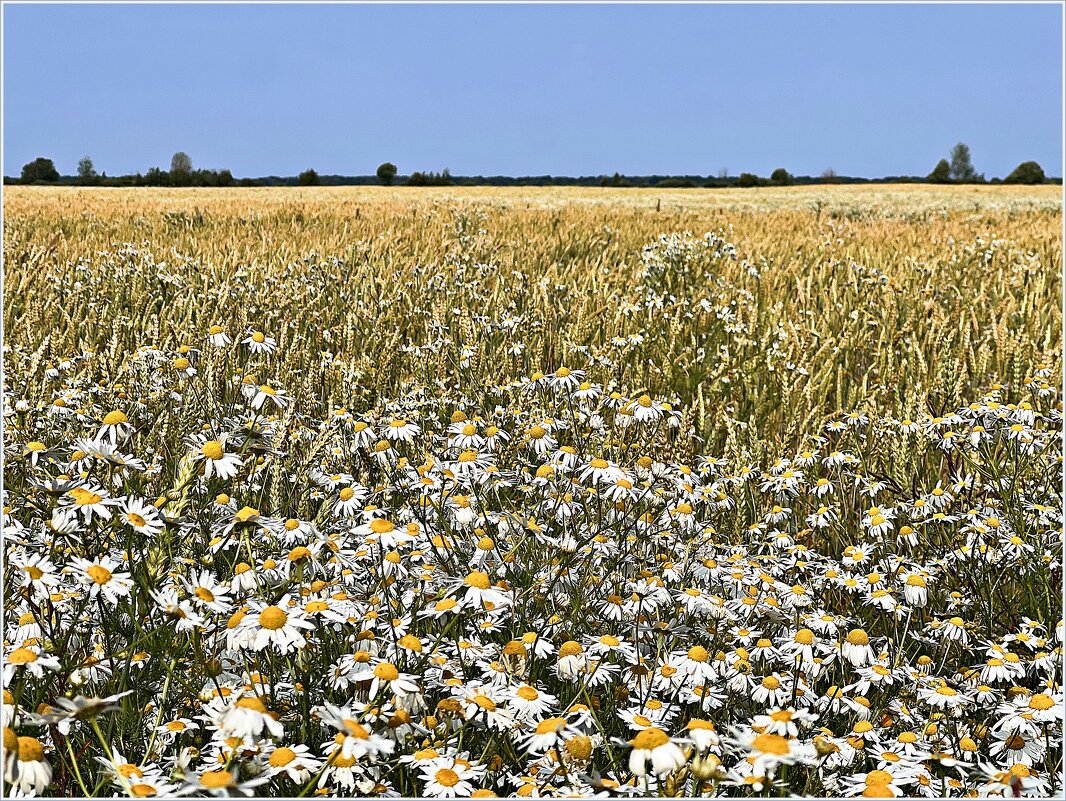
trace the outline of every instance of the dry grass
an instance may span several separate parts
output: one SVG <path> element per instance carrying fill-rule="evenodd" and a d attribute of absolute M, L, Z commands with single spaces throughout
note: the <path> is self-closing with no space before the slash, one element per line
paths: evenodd
<path fill-rule="evenodd" d="M 5 198 L 7 343 L 44 356 L 33 381 L 42 379 L 44 363 L 89 348 L 102 353 L 117 371 L 124 354 L 143 344 L 171 346 L 194 342 L 213 323 L 237 335 L 251 327 L 279 337 L 278 373 L 296 375 L 319 362 L 315 394 L 324 402 L 347 406 L 358 385 L 375 397 L 448 376 L 474 392 L 491 377 L 523 375 L 598 358 L 611 359 L 617 380 L 699 406 L 696 430 L 720 444 L 731 418 L 752 424 L 759 440 L 786 444 L 842 408 L 870 407 L 905 415 L 955 405 L 995 380 L 1018 384 L 1038 363 L 1057 360 L 1061 345 L 1061 206 L 1058 187 L 893 187 L 795 187 L 759 190 L 446 189 L 356 188 L 204 190 L 105 190 L 9 188 Z M 662 234 L 717 232 L 736 247 L 737 259 L 704 259 L 693 267 L 699 276 L 658 308 L 645 308 L 640 249 Z M 702 303 L 731 305 L 739 326 L 731 333 Z M 621 354 L 611 341 L 639 333 L 645 341 Z M 478 349 L 469 368 L 458 368 L 463 346 Z M 511 334 L 492 326 L 507 317 L 523 321 Z M 403 348 L 437 342 L 436 352 L 404 352 Z M 515 341 L 527 346 L 519 358 L 505 353 Z"/>

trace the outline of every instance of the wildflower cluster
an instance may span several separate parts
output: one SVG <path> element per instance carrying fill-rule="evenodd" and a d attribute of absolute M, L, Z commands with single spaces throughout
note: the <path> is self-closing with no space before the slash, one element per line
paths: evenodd
<path fill-rule="evenodd" d="M 215 325 L 195 345 L 130 353 L 117 380 L 90 351 L 63 361 L 43 398 L 5 391 L 4 784 L 14 794 L 429 796 L 744 795 L 784 792 L 846 796 L 1048 796 L 1063 789 L 1061 404 L 1048 366 L 1014 387 L 994 385 L 967 407 L 905 419 L 856 410 L 810 432 L 803 449 L 758 460 L 738 451 L 698 454 L 689 411 L 671 400 L 619 386 L 592 362 L 534 372 L 468 393 L 440 384 L 341 408 L 316 402 L 313 381 L 276 372 L 277 336 Z"/>

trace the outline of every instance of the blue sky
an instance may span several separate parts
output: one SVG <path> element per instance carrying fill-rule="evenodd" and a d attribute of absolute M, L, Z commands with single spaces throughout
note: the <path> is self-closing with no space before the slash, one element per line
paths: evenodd
<path fill-rule="evenodd" d="M 959 140 L 970 144 L 976 169 L 989 177 L 1005 175 L 1022 160 L 1036 159 L 1050 175 L 1062 175 L 1062 8 L 1056 5 L 788 6 L 253 6 L 5 5 L 4 10 L 4 173 L 15 174 L 32 157 L 47 156 L 67 175 L 85 154 L 110 175 L 168 167 L 172 152 L 186 150 L 198 167 L 229 168 L 238 176 L 290 175 L 311 166 L 321 173 L 368 174 L 390 159 L 404 172 L 450 168 L 454 174 L 715 174 L 721 169 L 767 174 L 780 165 L 797 174 L 819 174 L 828 167 L 847 175 L 926 174 Z"/>

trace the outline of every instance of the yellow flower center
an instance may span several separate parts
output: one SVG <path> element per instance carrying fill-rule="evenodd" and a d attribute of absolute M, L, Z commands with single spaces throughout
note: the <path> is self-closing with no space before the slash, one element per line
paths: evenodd
<path fill-rule="evenodd" d="M 869 644 L 869 638 L 867 633 L 862 629 L 853 629 L 848 634 L 846 638 L 847 642 L 853 645 L 864 646 Z"/>
<path fill-rule="evenodd" d="M 222 458 L 224 453 L 221 442 L 214 440 L 206 441 L 200 450 L 203 456 L 212 460 L 217 460 Z"/>
<path fill-rule="evenodd" d="M 202 601 L 209 603 L 213 602 L 215 598 L 214 594 L 209 590 L 203 587 L 197 587 L 194 592 L 197 597 Z"/>
<path fill-rule="evenodd" d="M 7 658 L 8 663 L 13 665 L 22 664 L 29 664 L 37 661 L 37 654 L 27 648 L 21 647 L 12 651 Z"/>
<path fill-rule="evenodd" d="M 560 657 L 564 657 L 583 653 L 583 647 L 577 642 L 572 640 L 563 643 L 560 647 L 559 653 Z"/>
<path fill-rule="evenodd" d="M 259 515 L 259 510 L 246 506 L 238 511 L 235 515 L 235 520 L 238 522 L 244 523 Z"/>
<path fill-rule="evenodd" d="M 242 708 L 250 709 L 260 713 L 266 713 L 266 707 L 260 699 L 254 696 L 244 696 L 236 702 L 236 706 Z"/>
<path fill-rule="evenodd" d="M 283 746 L 274 750 L 269 759 L 269 764 L 274 767 L 283 767 L 289 764 L 296 758 L 296 754 L 293 749 Z"/>
<path fill-rule="evenodd" d="M 776 755 L 786 755 L 790 752 L 788 740 L 784 737 L 776 734 L 763 733 L 756 736 L 751 745 L 754 749 L 763 753 L 768 753 Z"/>
<path fill-rule="evenodd" d="M 233 781 L 233 776 L 231 772 L 223 769 L 205 772 L 200 778 L 200 782 L 202 786 L 212 789 L 217 789 L 227 787 Z"/>
<path fill-rule="evenodd" d="M 565 719 L 556 717 L 543 720 L 538 723 L 535 733 L 539 735 L 543 735 L 558 732 L 565 728 L 566 724 Z"/>
<path fill-rule="evenodd" d="M 697 645 L 689 649 L 687 655 L 690 660 L 698 662 L 706 662 L 709 658 L 709 652 L 702 646 Z"/>
<path fill-rule="evenodd" d="M 399 672 L 395 665 L 389 662 L 382 662 L 374 668 L 374 675 L 379 679 L 385 681 L 393 681 L 399 679 Z"/>
<path fill-rule="evenodd" d="M 112 574 L 109 570 L 99 565 L 92 565 L 86 569 L 87 576 L 93 580 L 98 585 L 105 585 L 111 580 Z"/>
<path fill-rule="evenodd" d="M 92 506 L 102 501 L 102 496 L 98 494 L 81 488 L 77 488 L 69 493 L 74 496 L 76 505 L 79 506 Z"/>
<path fill-rule="evenodd" d="M 576 760 L 584 761 L 588 760 L 592 752 L 592 741 L 590 737 L 583 735 L 578 735 L 566 741 L 564 747 L 569 755 Z"/>
<path fill-rule="evenodd" d="M 643 750 L 653 750 L 669 742 L 669 737 L 662 729 L 655 727 L 651 727 L 645 729 L 637 734 L 630 742 L 634 749 Z"/>
<path fill-rule="evenodd" d="M 439 784 L 446 787 L 453 787 L 461 780 L 455 771 L 445 768 L 437 771 L 435 775 L 435 781 Z"/>
<path fill-rule="evenodd" d="M 1038 710 L 1043 711 L 1051 708 L 1054 704 L 1053 698 L 1046 694 L 1041 693 L 1032 696 L 1029 702 L 1029 707 Z"/>
<path fill-rule="evenodd" d="M 44 747 L 42 743 L 35 738 L 27 736 L 22 736 L 17 739 L 18 749 L 18 760 L 21 762 L 36 762 L 43 761 L 44 755 Z M 7 739 L 5 735 L 5 745 Z"/>
<path fill-rule="evenodd" d="M 282 628 L 287 621 L 288 617 L 286 612 L 276 606 L 268 606 L 259 613 L 259 625 L 263 628 L 270 630 L 276 630 Z"/>

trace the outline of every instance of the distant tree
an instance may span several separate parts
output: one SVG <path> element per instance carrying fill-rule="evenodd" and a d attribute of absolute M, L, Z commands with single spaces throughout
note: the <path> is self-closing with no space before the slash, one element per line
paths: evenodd
<path fill-rule="evenodd" d="M 960 142 L 952 149 L 950 161 L 950 175 L 952 179 L 956 181 L 967 182 L 976 180 L 978 176 L 972 164 L 970 149 L 966 144 Z"/>
<path fill-rule="evenodd" d="M 79 162 L 77 172 L 82 183 L 91 183 L 97 176 L 92 160 L 89 156 L 84 156 Z"/>
<path fill-rule="evenodd" d="M 320 178 L 317 172 L 313 169 L 309 169 L 300 173 L 298 177 L 298 183 L 302 186 L 311 186 L 320 184 Z"/>
<path fill-rule="evenodd" d="M 186 153 L 179 151 L 172 156 L 169 175 L 169 183 L 173 186 L 186 186 L 194 184 L 193 169 L 193 164 L 191 159 Z"/>
<path fill-rule="evenodd" d="M 193 169 L 193 164 L 191 158 L 185 152 L 179 151 L 172 156 L 170 168 L 170 173 L 178 172 L 191 173 Z"/>
<path fill-rule="evenodd" d="M 383 185 L 388 186 L 392 185 L 397 175 L 397 166 L 389 162 L 384 162 L 377 169 L 376 176 Z"/>
<path fill-rule="evenodd" d="M 166 186 L 170 186 L 170 174 L 157 167 L 151 167 L 144 176 L 144 185 L 152 187 Z"/>
<path fill-rule="evenodd" d="M 737 180 L 737 187 L 753 187 L 758 185 L 759 181 L 758 176 L 754 174 L 746 172 L 742 172 Z"/>
<path fill-rule="evenodd" d="M 836 171 L 832 168 L 827 168 L 820 176 L 822 181 L 826 183 L 835 183 L 838 177 Z"/>
<path fill-rule="evenodd" d="M 1004 180 L 1005 183 L 1024 184 L 1040 184 L 1045 182 L 1046 178 L 1045 174 L 1041 166 L 1036 161 L 1027 161 L 1018 165 Z"/>
<path fill-rule="evenodd" d="M 941 159 L 931 173 L 927 176 L 927 180 L 931 183 L 948 183 L 951 179 L 951 167 L 949 163 L 946 159 Z"/>
<path fill-rule="evenodd" d="M 692 188 L 696 187 L 696 183 L 691 179 L 683 177 L 670 177 L 659 181 L 655 186 L 661 188 Z"/>
<path fill-rule="evenodd" d="M 785 185 L 790 185 L 792 182 L 792 177 L 785 168 L 781 167 L 776 169 L 771 173 L 770 180 L 772 184 L 780 186 Z"/>
<path fill-rule="evenodd" d="M 454 183 L 451 175 L 449 169 L 445 168 L 442 173 L 414 171 L 408 178 L 407 185 L 412 186 L 449 186 Z"/>
<path fill-rule="evenodd" d="M 22 184 L 31 184 L 39 181 L 52 182 L 58 181 L 60 176 L 52 160 L 42 157 L 38 157 L 37 159 L 23 166 L 20 179 Z"/>
<path fill-rule="evenodd" d="M 721 180 L 726 180 L 729 176 L 729 172 L 727 167 L 722 167 L 718 172 L 717 177 Z"/>

